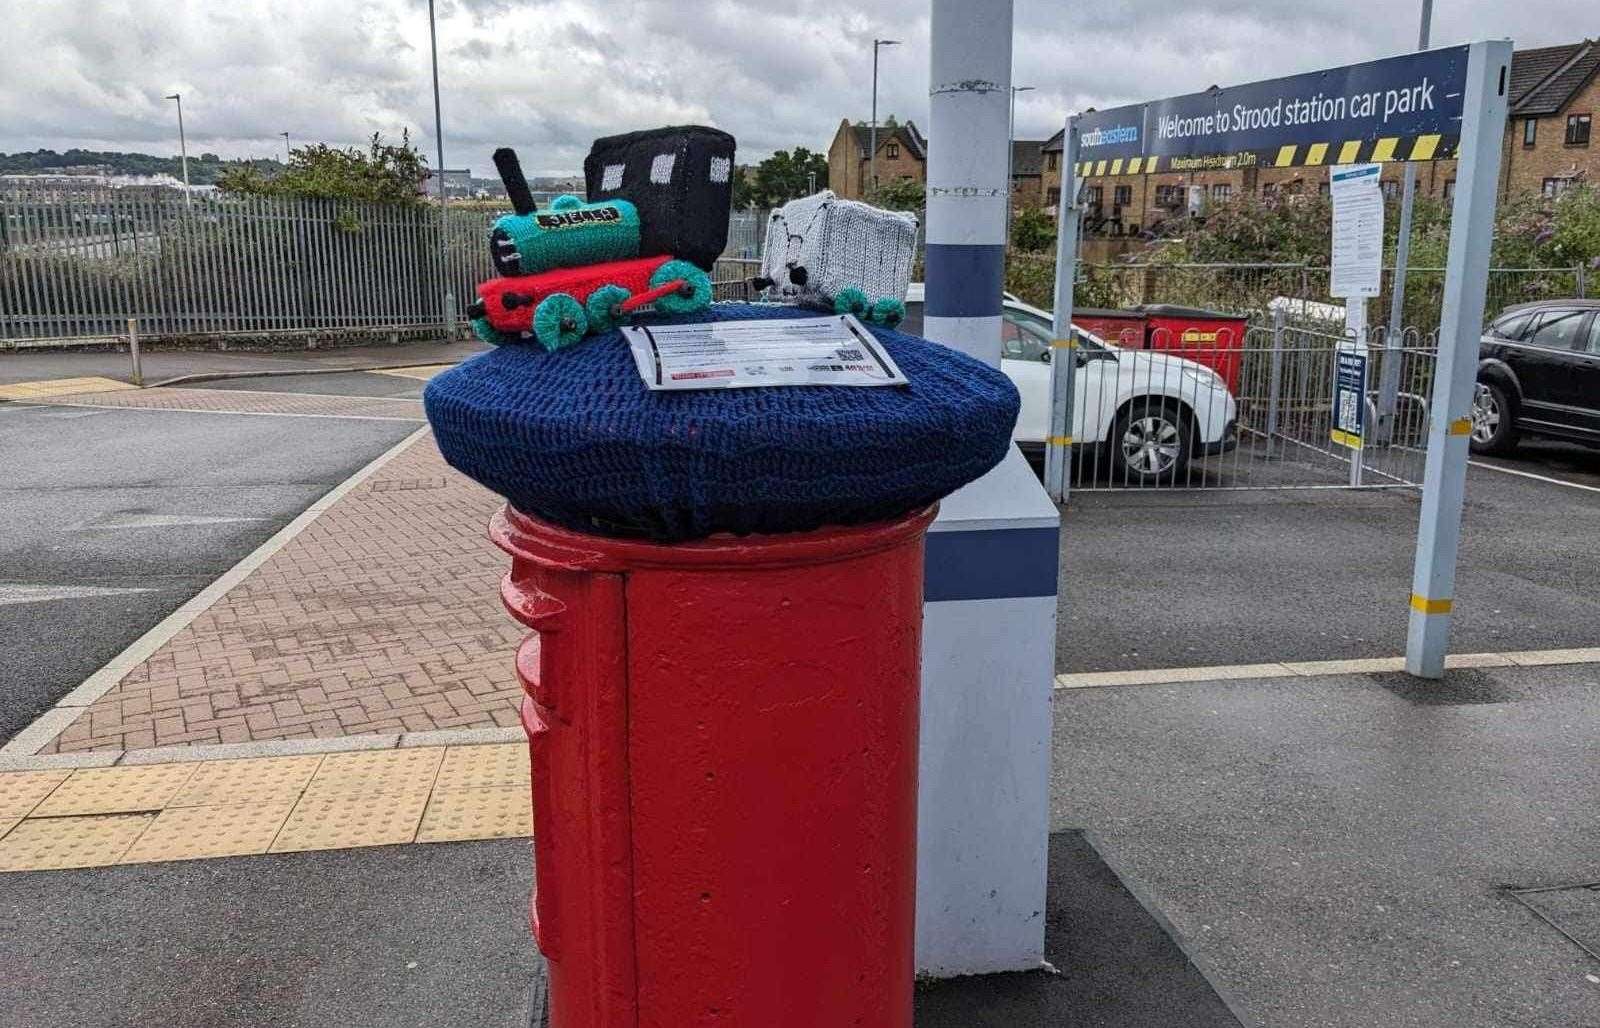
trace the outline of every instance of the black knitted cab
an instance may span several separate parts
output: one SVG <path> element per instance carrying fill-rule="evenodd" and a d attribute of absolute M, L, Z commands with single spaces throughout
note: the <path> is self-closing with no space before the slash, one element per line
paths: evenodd
<path fill-rule="evenodd" d="M 675 126 L 596 139 L 584 164 L 587 197 L 591 202 L 608 199 L 624 199 L 636 205 L 642 225 L 640 256 L 673 255 L 709 270 L 725 248 L 730 215 L 735 138 L 724 131 L 699 126 Z"/>
<path fill-rule="evenodd" d="M 778 533 L 891 519 L 935 502 L 994 467 L 1007 453 L 1020 402 L 1016 388 L 1000 371 L 948 348 L 876 326 L 868 326 L 910 381 L 908 386 L 868 387 L 807 386 L 650 393 L 642 383 L 622 334 L 614 330 L 553 353 L 525 345 L 502 345 L 434 378 L 423 398 L 440 449 L 450 465 L 503 496 L 517 509 L 571 529 L 602 535 L 682 542 L 718 533 Z M 645 323 L 829 316 L 776 306 L 720 304 L 694 315 L 647 315 Z"/>

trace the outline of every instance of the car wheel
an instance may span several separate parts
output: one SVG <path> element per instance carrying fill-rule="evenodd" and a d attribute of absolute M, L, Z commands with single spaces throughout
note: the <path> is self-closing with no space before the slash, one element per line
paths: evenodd
<path fill-rule="evenodd" d="M 1496 383 L 1479 381 L 1476 386 L 1470 412 L 1471 426 L 1469 445 L 1471 452 L 1479 454 L 1505 454 L 1516 448 L 1518 434 L 1513 421 L 1509 400 L 1503 388 Z"/>
<path fill-rule="evenodd" d="M 1175 403 L 1136 400 L 1118 417 L 1110 442 L 1113 480 L 1121 484 L 1150 485 L 1175 482 L 1184 474 L 1191 451 L 1190 420 Z"/>

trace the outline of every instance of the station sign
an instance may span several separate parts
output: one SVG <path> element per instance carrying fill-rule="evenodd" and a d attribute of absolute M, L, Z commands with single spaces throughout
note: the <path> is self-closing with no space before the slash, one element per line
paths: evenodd
<path fill-rule="evenodd" d="M 1386 59 L 1079 115 L 1079 176 L 1220 170 L 1237 168 L 1341 165 L 1368 162 L 1441 160 L 1455 158 L 1464 110 L 1468 47 L 1460 46 L 1403 55 Z"/>

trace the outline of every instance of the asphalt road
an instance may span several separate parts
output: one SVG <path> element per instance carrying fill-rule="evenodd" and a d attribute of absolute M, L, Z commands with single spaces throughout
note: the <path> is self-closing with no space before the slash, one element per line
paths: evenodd
<path fill-rule="evenodd" d="M 485 349 L 485 345 L 475 340 L 465 341 L 412 343 L 280 352 L 148 351 L 142 354 L 142 370 L 147 384 L 194 374 L 238 374 L 457 362 Z M 131 364 L 126 352 L 81 350 L 39 351 L 0 352 L 0 385 L 59 378 L 100 376 L 128 382 Z"/>
<path fill-rule="evenodd" d="M 330 489 L 420 426 L 407 422 L 0 404 L 0 558 L 0 740 L 6 740 Z M 373 376 L 404 390 L 418 383 L 388 376 Z"/>
<path fill-rule="evenodd" d="M 1125 491 L 1075 493 L 1063 517 L 1057 670 L 1069 672 L 1394 656 L 1403 654 L 1420 502 L 1416 491 Z M 1474 466 L 1469 474 L 1452 641 L 1456 653 L 1600 645 L 1600 492 Z M 1586 486 L 1600 469 L 1600 455 L 1552 444 L 1532 444 L 1515 462 L 1497 461 L 1500 466 Z"/>

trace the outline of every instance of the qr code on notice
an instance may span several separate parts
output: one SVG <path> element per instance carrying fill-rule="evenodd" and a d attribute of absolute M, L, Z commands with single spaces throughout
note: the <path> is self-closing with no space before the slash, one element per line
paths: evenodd
<path fill-rule="evenodd" d="M 1345 391 L 1340 393 L 1340 403 L 1338 415 L 1338 428 L 1342 431 L 1354 433 L 1358 428 L 1358 410 L 1357 405 L 1358 399 L 1355 393 L 1349 391 Z"/>

